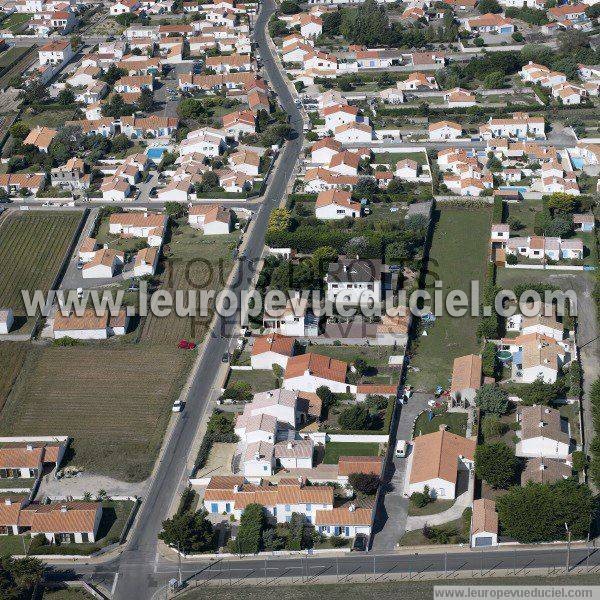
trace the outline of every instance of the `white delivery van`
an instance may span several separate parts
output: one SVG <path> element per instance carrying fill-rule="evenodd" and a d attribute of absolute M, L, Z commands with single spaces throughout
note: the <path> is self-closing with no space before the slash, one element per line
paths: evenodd
<path fill-rule="evenodd" d="M 398 440 L 396 444 L 395 453 L 395 457 L 405 457 L 407 452 L 408 445 L 406 440 Z"/>

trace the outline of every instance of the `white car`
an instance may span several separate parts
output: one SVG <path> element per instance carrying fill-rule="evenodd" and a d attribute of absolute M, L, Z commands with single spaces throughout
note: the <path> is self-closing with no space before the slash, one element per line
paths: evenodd
<path fill-rule="evenodd" d="M 84 294 L 84 292 L 83 288 L 79 287 L 76 291 L 77 291 L 77 295 L 78 299 L 82 299 Z"/>
<path fill-rule="evenodd" d="M 182 412 L 184 408 L 185 403 L 179 400 L 176 400 L 173 404 L 172 408 L 172 412 Z"/>

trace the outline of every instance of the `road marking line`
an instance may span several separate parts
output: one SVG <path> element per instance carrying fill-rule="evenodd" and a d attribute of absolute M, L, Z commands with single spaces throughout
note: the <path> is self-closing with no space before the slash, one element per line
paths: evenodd
<path fill-rule="evenodd" d="M 111 591 L 111 597 L 114 597 L 116 587 L 119 575 L 118 571 L 117 573 L 116 571 Z"/>

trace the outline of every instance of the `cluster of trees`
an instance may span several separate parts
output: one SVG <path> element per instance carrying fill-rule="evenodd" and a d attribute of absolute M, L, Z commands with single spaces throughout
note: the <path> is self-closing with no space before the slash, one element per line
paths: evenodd
<path fill-rule="evenodd" d="M 349 218 L 333 222 L 320 221 L 313 216 L 309 216 L 300 220 L 290 217 L 286 228 L 269 227 L 266 236 L 266 243 L 272 247 L 291 247 L 302 253 L 314 253 L 320 248 L 332 249 L 336 253 L 357 256 L 362 259 L 381 259 L 393 264 L 407 265 L 415 269 L 419 267 L 422 250 L 427 230 L 427 220 L 419 216 L 414 216 L 404 222 L 391 220 L 375 222 L 368 220 L 353 220 Z"/>
<path fill-rule="evenodd" d="M 361 431 L 362 430 L 377 430 L 381 428 L 383 421 L 380 411 L 372 411 L 362 404 L 354 404 L 342 410 L 338 416 L 338 423 L 341 428 L 345 430 Z"/>
<path fill-rule="evenodd" d="M 574 540 L 585 539 L 589 531 L 595 503 L 588 485 L 578 483 L 575 479 L 571 478 L 550 484 L 530 483 L 522 487 L 513 486 L 508 492 L 497 499 L 496 503 L 501 529 L 504 535 L 514 539 L 521 543 L 536 543 L 567 539 L 566 523 Z"/>
<path fill-rule="evenodd" d="M 518 384 L 510 387 L 509 391 L 522 399 L 521 404 L 525 406 L 542 405 L 554 405 L 559 398 L 564 398 L 568 389 L 567 382 L 560 380 L 554 383 L 546 383 L 540 379 L 536 379 L 535 381 L 529 384 Z"/>
<path fill-rule="evenodd" d="M 489 414 L 498 416 L 504 414 L 508 411 L 509 403 L 509 397 L 507 391 L 493 384 L 485 384 L 478 389 L 475 396 L 475 403 L 485 415 L 490 415 Z"/>
<path fill-rule="evenodd" d="M 475 451 L 475 472 L 478 477 L 486 482 L 495 489 L 505 489 L 515 482 L 520 469 L 520 462 L 511 448 L 502 442 L 479 444 Z"/>
<path fill-rule="evenodd" d="M 38 164 L 42 170 L 48 171 L 53 167 L 65 164 L 69 158 L 76 156 L 87 159 L 92 165 L 108 154 L 122 152 L 133 144 L 125 135 L 119 134 L 110 140 L 100 135 L 84 135 L 79 126 L 69 125 L 62 127 L 55 136 L 49 148 L 47 153 L 40 152 L 37 147 L 23 143 L 31 128 L 19 120 L 11 127 L 10 131 L 13 142 L 13 155 L 9 160 L 7 167 L 9 172 L 15 172 Z"/>
<path fill-rule="evenodd" d="M 41 579 L 43 574 L 44 566 L 40 560 L 32 558 L 27 558 L 17 559 L 7 555 L 0 557 L 0 597 L 6 600 L 23 600 L 31 598 L 34 591 Z"/>
<path fill-rule="evenodd" d="M 451 43 L 457 39 L 459 29 L 453 18 L 452 11 L 445 11 L 442 25 L 437 27 L 423 27 L 424 23 L 419 23 L 406 26 L 399 23 L 390 23 L 386 10 L 374 0 L 368 0 L 356 8 L 346 8 L 327 14 L 323 17 L 323 35 L 329 37 L 341 35 L 351 44 L 361 44 L 370 47 L 383 45 L 399 48 L 419 48 L 432 43 Z"/>
<path fill-rule="evenodd" d="M 598 486 L 600 485 L 600 378 L 591 385 L 590 398 L 592 415 L 592 419 L 594 430 L 594 437 L 590 445 L 590 450 L 591 458 L 589 471 L 589 475 L 592 481 Z"/>
<path fill-rule="evenodd" d="M 537 235 L 544 235 L 550 237 L 569 237 L 574 234 L 572 214 L 576 212 L 589 210 L 593 205 L 592 199 L 577 197 L 564 193 L 557 192 L 550 195 L 542 196 L 543 210 L 535 215 L 534 230 Z"/>
<path fill-rule="evenodd" d="M 207 513 L 204 509 L 194 510 L 196 496 L 192 489 L 188 489 L 183 494 L 177 511 L 173 517 L 162 522 L 163 528 L 159 535 L 160 539 L 170 546 L 186 554 L 212 551 L 216 549 L 218 537 L 211 523 L 207 518 Z"/>

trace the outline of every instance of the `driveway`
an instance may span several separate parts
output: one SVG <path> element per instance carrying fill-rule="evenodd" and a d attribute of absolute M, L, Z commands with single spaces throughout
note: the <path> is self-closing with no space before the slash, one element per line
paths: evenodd
<path fill-rule="evenodd" d="M 394 457 L 386 471 L 383 484 L 384 488 L 383 498 L 377 508 L 373 529 L 374 535 L 372 547 L 374 551 L 384 551 L 393 549 L 406 530 L 407 517 L 409 500 L 403 495 L 404 483 L 408 458 L 398 458 Z M 401 407 L 395 434 L 390 436 L 389 444 L 395 446 L 397 440 L 411 440 L 414 422 L 420 413 L 427 409 L 427 403 L 433 396 L 429 394 L 415 393 L 408 402 Z"/>
<path fill-rule="evenodd" d="M 100 490 L 104 490 L 109 497 L 141 497 L 145 495 L 148 485 L 148 481 L 134 483 L 124 482 L 105 476 L 82 473 L 74 477 L 68 478 L 56 479 L 53 472 L 43 477 L 36 498 L 42 499 L 47 497 L 53 499 L 63 499 L 69 497 L 80 500 L 87 493 L 91 493 L 94 498 Z"/>

